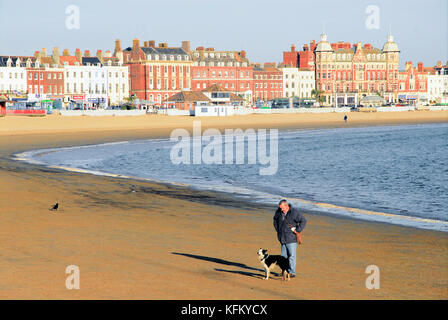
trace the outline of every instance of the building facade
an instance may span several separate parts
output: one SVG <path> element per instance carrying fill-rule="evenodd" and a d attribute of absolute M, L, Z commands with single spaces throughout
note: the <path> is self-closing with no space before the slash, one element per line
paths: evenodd
<path fill-rule="evenodd" d="M 405 70 L 399 72 L 398 95 L 398 99 L 400 103 L 415 105 L 419 103 L 428 103 L 428 82 L 427 74 L 424 70 L 423 63 L 419 62 L 417 67 L 413 66 L 412 62 L 405 62 Z"/>
<path fill-rule="evenodd" d="M 316 90 L 320 92 L 323 99 L 323 104 L 327 106 L 334 106 L 358 104 L 361 97 L 378 94 L 388 101 L 398 101 L 398 78 L 399 50 L 391 34 L 381 50 L 369 44 L 362 45 L 361 43 L 352 44 L 344 42 L 332 43 L 328 42 L 326 34 L 322 34 L 320 42 L 314 47 L 314 56 L 309 48 L 305 46 L 303 52 L 299 51 L 299 65 L 310 65 L 314 58 Z M 300 53 L 303 54 L 303 60 L 300 59 Z M 312 48 L 315 42 L 310 42 Z"/>
<path fill-rule="evenodd" d="M 26 62 L 32 57 L 22 57 L 4 56 L 0 56 L 0 93 L 7 94 L 26 94 L 27 90 Z"/>
<path fill-rule="evenodd" d="M 197 91 L 201 91 L 215 84 L 219 85 L 233 93 L 242 96 L 247 104 L 251 104 L 253 100 L 253 70 L 244 50 L 239 52 L 235 51 L 218 51 L 213 48 L 198 47 L 190 52 L 193 61 L 192 72 L 192 90 Z"/>
<path fill-rule="evenodd" d="M 287 98 L 294 97 L 305 99 L 312 99 L 313 95 L 312 93 L 315 88 L 315 72 L 308 69 L 302 68 L 298 68 L 286 66 L 281 68 L 283 76 L 283 97 Z"/>
<path fill-rule="evenodd" d="M 192 84 L 191 71 L 191 67 L 193 63 L 188 53 L 189 47 L 189 41 L 184 41 L 181 47 L 168 47 L 168 43 L 160 43 L 157 47 L 154 41 L 145 41 L 142 48 L 138 39 L 133 39 L 133 46 L 122 51 L 124 65 L 129 66 L 130 88 L 131 94 L 135 94 L 137 98 L 156 104 L 160 104 L 173 95 L 183 90 L 190 90 Z M 115 48 L 116 55 L 120 54 L 120 48 Z"/>
<path fill-rule="evenodd" d="M 254 85 L 253 83 L 254 92 L 253 95 L 254 101 L 266 101 L 281 98 L 283 97 L 283 74 L 282 70 L 276 67 L 275 63 L 265 63 L 263 68 L 259 65 L 255 65 L 253 68 Z"/>

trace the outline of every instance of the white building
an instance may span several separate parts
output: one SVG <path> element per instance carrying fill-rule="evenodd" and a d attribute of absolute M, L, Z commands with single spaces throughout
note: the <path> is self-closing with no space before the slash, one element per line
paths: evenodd
<path fill-rule="evenodd" d="M 441 102 L 443 99 L 443 95 L 448 96 L 448 73 L 447 75 L 439 74 L 435 74 L 433 75 L 427 75 L 427 97 L 429 102 L 433 101 L 436 102 Z"/>
<path fill-rule="evenodd" d="M 0 93 L 9 93 L 26 94 L 27 90 L 26 65 L 26 61 L 22 61 L 20 57 L 0 56 Z"/>
<path fill-rule="evenodd" d="M 97 57 L 82 57 L 82 64 L 75 62 L 74 65 L 64 65 L 65 73 L 64 81 L 65 89 L 65 93 L 69 100 L 74 101 L 80 104 L 91 107 L 107 107 L 108 103 L 108 97 L 107 93 L 108 87 L 108 69 L 103 66 Z"/>
<path fill-rule="evenodd" d="M 113 65 L 110 60 L 105 63 L 104 68 L 106 69 L 107 77 L 107 94 L 109 101 L 109 105 L 119 105 L 125 102 L 125 98 L 129 98 L 129 71 L 128 66 L 117 65 Z"/>
<path fill-rule="evenodd" d="M 295 97 L 307 99 L 311 99 L 312 95 L 311 93 L 315 86 L 315 72 L 307 69 L 301 69 L 293 67 L 284 67 L 280 69 L 283 71 L 283 96 L 287 98 L 290 97 Z"/>

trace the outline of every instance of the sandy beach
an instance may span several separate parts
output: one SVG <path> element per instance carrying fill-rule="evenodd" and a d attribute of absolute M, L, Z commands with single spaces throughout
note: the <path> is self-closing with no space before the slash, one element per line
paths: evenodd
<path fill-rule="evenodd" d="M 261 246 L 278 255 L 281 249 L 272 226 L 273 208 L 250 205 L 217 193 L 193 191 L 185 188 L 168 186 L 139 181 L 56 170 L 11 160 L 11 154 L 32 149 L 92 144 L 105 142 L 168 136 L 174 128 L 192 129 L 193 117 L 173 117 L 149 115 L 137 117 L 0 117 L 0 299 L 448 299 L 448 237 L 445 233 L 349 219 L 308 212 L 304 212 L 308 222 L 304 235 L 304 243 L 298 250 L 298 276 L 286 284 L 275 276 L 269 281 L 262 280 L 264 272 L 256 253 Z M 418 111 L 412 112 L 350 113 L 347 124 L 342 120 L 343 114 L 252 115 L 223 118 L 200 118 L 203 128 L 326 128 L 448 122 L 448 111 Z M 365 268 L 373 264 L 380 268 L 381 286 L 379 290 L 367 290 Z M 65 287 L 66 269 L 71 264 L 80 268 L 80 290 L 69 290 Z M 54 213 L 47 209 L 58 201 L 61 209 Z"/>

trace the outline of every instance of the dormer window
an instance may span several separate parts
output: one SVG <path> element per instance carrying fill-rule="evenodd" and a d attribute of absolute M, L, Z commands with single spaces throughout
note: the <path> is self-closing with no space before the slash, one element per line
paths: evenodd
<path fill-rule="evenodd" d="M 170 61 L 174 61 L 174 56 L 172 55 L 170 55 Z"/>

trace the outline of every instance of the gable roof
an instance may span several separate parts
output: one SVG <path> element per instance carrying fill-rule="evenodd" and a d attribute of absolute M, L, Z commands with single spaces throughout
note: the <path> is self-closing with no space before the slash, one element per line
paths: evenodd
<path fill-rule="evenodd" d="M 201 92 L 195 91 L 182 91 L 167 99 L 166 101 L 173 102 L 189 102 L 206 101 L 210 101 L 210 99 Z"/>

